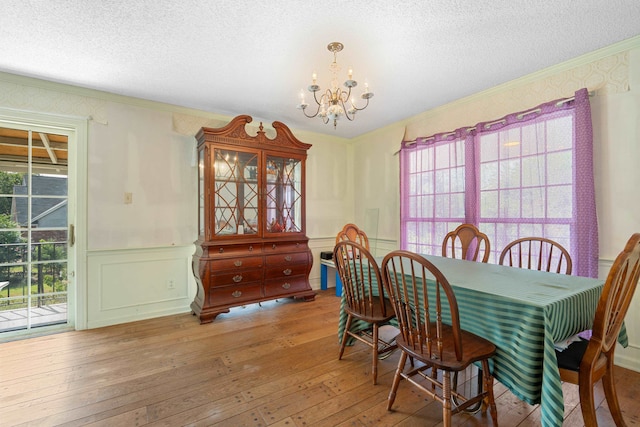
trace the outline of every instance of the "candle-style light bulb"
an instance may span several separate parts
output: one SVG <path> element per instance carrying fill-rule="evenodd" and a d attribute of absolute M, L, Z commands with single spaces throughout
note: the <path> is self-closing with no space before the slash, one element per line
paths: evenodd
<path fill-rule="evenodd" d="M 348 72 L 348 79 L 351 80 L 352 80 L 353 72 L 352 67 L 349 67 Z"/>
<path fill-rule="evenodd" d="M 315 85 L 317 80 L 317 75 L 315 71 L 312 74 L 312 84 Z"/>

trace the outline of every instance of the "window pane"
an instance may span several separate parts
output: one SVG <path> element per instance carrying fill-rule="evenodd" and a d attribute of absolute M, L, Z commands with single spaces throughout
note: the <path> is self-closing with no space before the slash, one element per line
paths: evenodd
<path fill-rule="evenodd" d="M 482 162 L 487 162 L 494 161 L 498 159 L 498 134 L 489 134 L 483 135 L 480 139 L 480 146 L 481 152 L 480 154 Z"/>
<path fill-rule="evenodd" d="M 481 164 L 480 179 L 480 190 L 490 190 L 498 188 L 499 181 L 498 180 L 498 162 L 492 162 L 490 163 L 485 163 Z"/>
<path fill-rule="evenodd" d="M 522 218 L 537 218 L 542 219 L 545 215 L 545 193 L 542 187 L 538 187 L 534 188 L 522 189 Z"/>
<path fill-rule="evenodd" d="M 436 147 L 435 158 L 435 169 L 439 169 L 448 168 L 450 165 L 449 151 L 450 147 L 447 145 L 439 145 Z"/>
<path fill-rule="evenodd" d="M 425 172 L 420 175 L 421 181 L 421 187 L 417 191 L 418 194 L 430 194 L 434 192 L 434 186 L 435 188 L 434 179 L 434 172 L 428 171 L 430 172 Z"/>
<path fill-rule="evenodd" d="M 542 154 L 535 156 L 530 156 L 522 158 L 522 185 L 525 187 L 544 185 L 546 181 L 545 176 L 546 175 L 545 158 Z"/>
<path fill-rule="evenodd" d="M 437 194 L 435 198 L 435 218 L 446 218 L 450 217 L 450 194 Z"/>
<path fill-rule="evenodd" d="M 513 158 L 519 158 L 521 155 L 521 137 L 519 128 L 511 128 L 511 129 L 500 132 L 500 156 L 502 159 Z"/>
<path fill-rule="evenodd" d="M 543 135 L 544 129 L 544 124 L 540 123 L 536 124 L 528 124 L 522 127 L 521 150 L 522 155 L 525 156 L 533 155 L 544 152 L 545 146 L 544 138 L 539 138 L 539 135 Z"/>
<path fill-rule="evenodd" d="M 520 208 L 520 200 L 521 194 L 519 188 L 514 190 L 502 190 L 499 192 L 500 202 L 500 218 L 519 218 L 521 213 Z"/>
<path fill-rule="evenodd" d="M 548 196 L 547 203 L 547 216 L 550 218 L 572 218 L 572 203 L 573 199 L 572 194 L 572 186 L 560 186 L 556 187 L 549 187 L 547 192 Z"/>
<path fill-rule="evenodd" d="M 417 153 L 415 152 L 410 152 L 407 156 L 408 173 L 410 174 L 414 174 L 419 168 L 417 164 Z"/>
<path fill-rule="evenodd" d="M 553 119 L 546 122 L 547 132 L 546 138 L 547 142 L 547 151 L 551 151 L 571 149 L 573 144 L 573 117 L 571 116 L 562 117 Z"/>
<path fill-rule="evenodd" d="M 451 218 L 459 218 L 463 219 L 465 216 L 465 202 L 464 193 L 451 194 Z"/>
<path fill-rule="evenodd" d="M 435 173 L 435 193 L 441 193 L 450 191 L 449 170 L 445 169 L 446 170 L 437 170 Z"/>
<path fill-rule="evenodd" d="M 464 192 L 465 178 L 464 167 L 458 167 L 451 170 L 452 175 L 451 182 L 451 192 Z"/>
<path fill-rule="evenodd" d="M 481 203 L 481 218 L 498 218 L 498 191 L 488 191 L 482 192 Z"/>
<path fill-rule="evenodd" d="M 506 160 L 500 162 L 500 175 L 499 188 L 512 188 L 521 186 L 520 177 L 520 159 L 516 159 L 512 160 Z"/>
<path fill-rule="evenodd" d="M 422 197 L 422 201 L 421 218 L 428 217 L 432 215 L 433 215 L 434 207 L 434 196 L 432 195 L 426 195 Z"/>
<path fill-rule="evenodd" d="M 549 172 L 548 177 L 548 185 L 561 184 L 571 184 L 573 180 L 573 174 L 572 151 L 561 151 L 559 152 L 551 153 L 547 156 L 548 168 Z"/>

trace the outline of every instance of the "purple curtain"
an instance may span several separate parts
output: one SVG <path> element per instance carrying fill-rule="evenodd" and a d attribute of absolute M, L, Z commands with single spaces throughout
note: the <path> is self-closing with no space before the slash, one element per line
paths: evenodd
<path fill-rule="evenodd" d="M 577 259 L 579 260 L 577 274 L 581 276 L 598 277 L 598 268 L 599 246 L 593 170 L 593 134 L 590 104 L 587 89 L 583 88 L 575 93 L 574 108 L 575 113 L 574 132 L 576 150 L 575 155 L 575 181 L 576 189 L 575 193 L 576 201 L 574 205 L 576 209 L 577 229 L 574 246 Z"/>

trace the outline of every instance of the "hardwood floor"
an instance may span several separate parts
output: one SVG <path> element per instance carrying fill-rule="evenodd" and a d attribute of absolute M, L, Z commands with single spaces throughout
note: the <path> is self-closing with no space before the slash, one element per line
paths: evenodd
<path fill-rule="evenodd" d="M 379 363 L 378 386 L 370 385 L 370 354 L 364 345 L 358 344 L 347 349 L 342 361 L 338 360 L 337 326 L 339 301 L 330 291 L 320 291 L 314 302 L 283 300 L 234 309 L 211 324 L 201 325 L 190 313 L 97 329 L 69 332 L 0 344 L 0 426 L 51 426 L 270 426 L 283 427 L 324 426 L 441 426 L 441 410 L 436 402 L 426 400 L 414 388 L 402 382 L 392 413 L 386 410 L 386 401 L 398 353 Z M 500 426 L 539 426 L 539 408 L 520 401 L 500 384 L 495 383 Z M 616 372 L 620 402 L 628 425 L 640 425 L 640 406 L 636 398 L 640 392 L 640 374 L 619 367 Z M 565 426 L 582 426 L 577 387 L 565 383 Z M 454 426 L 492 426 L 490 415 L 455 415 Z M 600 387 L 596 396 L 600 403 L 598 414 L 601 427 L 613 425 Z"/>

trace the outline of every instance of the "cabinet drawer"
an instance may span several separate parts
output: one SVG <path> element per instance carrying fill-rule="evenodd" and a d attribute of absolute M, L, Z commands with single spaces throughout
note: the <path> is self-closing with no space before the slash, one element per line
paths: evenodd
<path fill-rule="evenodd" d="M 233 270 L 249 268 L 261 268 L 263 264 L 263 259 L 262 255 L 257 257 L 242 257 L 223 259 L 216 259 L 210 262 L 210 267 L 212 273 L 220 272 L 226 270 Z"/>
<path fill-rule="evenodd" d="M 262 251 L 262 243 L 245 243 L 243 244 L 224 244 L 214 245 L 210 246 L 209 251 L 209 256 L 214 257 L 220 255 L 247 255 L 254 254 L 259 255 Z"/>
<path fill-rule="evenodd" d="M 287 252 L 303 251 L 308 249 L 307 242 L 297 242 L 266 242 L 264 245 L 264 252 L 267 253 Z"/>
<path fill-rule="evenodd" d="M 254 301 L 262 298 L 262 287 L 260 283 L 254 283 L 254 284 L 218 287 L 211 287 L 209 290 L 209 294 L 210 304 L 217 305 L 237 305 L 240 303 L 247 301 Z"/>
<path fill-rule="evenodd" d="M 265 283 L 265 297 L 272 297 L 280 295 L 290 294 L 310 289 L 306 277 L 305 275 L 268 280 Z"/>
<path fill-rule="evenodd" d="M 293 264 L 304 263 L 308 263 L 309 259 L 309 255 L 307 251 L 303 252 L 297 252 L 285 253 L 270 255 L 265 256 L 267 266 L 280 265 Z"/>
<path fill-rule="evenodd" d="M 273 279 L 281 277 L 290 277 L 302 274 L 306 274 L 309 268 L 308 264 L 304 263 L 305 264 L 297 264 L 285 265 L 271 266 L 267 267 L 265 274 L 265 280 Z"/>
<path fill-rule="evenodd" d="M 222 286 L 242 284 L 250 282 L 262 280 L 263 272 L 262 268 L 255 270 L 249 270 L 227 271 L 220 273 L 212 272 L 210 286 Z"/>

